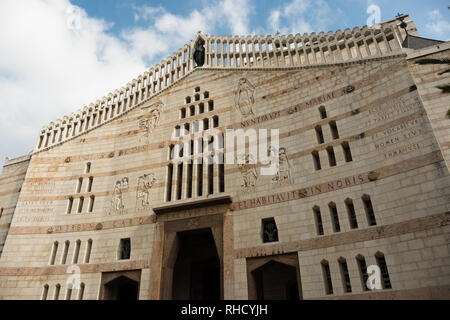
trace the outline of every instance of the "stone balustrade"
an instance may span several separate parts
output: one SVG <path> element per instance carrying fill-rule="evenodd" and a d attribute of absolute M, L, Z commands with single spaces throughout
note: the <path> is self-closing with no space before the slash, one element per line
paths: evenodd
<path fill-rule="evenodd" d="M 193 72 L 196 67 L 193 57 L 193 51 L 197 42 L 201 37 L 205 44 L 205 64 L 199 69 L 280 68 L 288 68 L 340 63 L 401 53 L 402 51 L 398 36 L 392 25 L 386 24 L 377 29 L 367 27 L 342 30 L 335 32 L 288 35 L 250 36 L 245 37 L 237 36 L 210 36 L 199 33 L 195 39 L 159 64 L 145 72 L 120 89 L 113 92 L 91 104 L 42 128 L 35 146 L 34 152 L 39 152 L 72 139 L 116 118 L 158 94 Z"/>

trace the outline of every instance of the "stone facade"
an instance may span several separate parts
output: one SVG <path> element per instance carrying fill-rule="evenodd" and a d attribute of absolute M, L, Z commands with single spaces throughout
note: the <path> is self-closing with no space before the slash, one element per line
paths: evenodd
<path fill-rule="evenodd" d="M 4 208 L 0 221 L 0 299 L 98 299 L 119 297 L 118 288 L 137 289 L 139 299 L 193 298 L 215 288 L 196 288 L 194 272 L 187 284 L 179 270 L 182 263 L 196 265 L 183 251 L 197 255 L 190 242 L 204 243 L 206 248 L 215 248 L 217 264 L 219 299 L 275 298 L 280 297 L 275 281 L 290 285 L 284 298 L 321 299 L 450 299 L 449 211 L 449 120 L 444 117 L 450 98 L 433 87 L 444 80 L 437 75 L 439 67 L 418 66 L 413 62 L 419 57 L 449 57 L 449 43 L 419 52 L 407 52 L 400 47 L 403 31 L 394 20 L 383 24 L 381 29 L 358 28 L 335 33 L 259 38 L 197 36 L 196 40 L 124 88 L 70 116 L 44 127 L 30 156 L 7 162 L 0 177 L 0 207 Z M 261 164 L 189 165 L 174 163 L 171 151 L 179 154 L 177 129 L 188 128 L 194 148 L 198 148 L 195 132 L 197 124 L 225 133 L 227 129 L 280 129 L 280 164 L 275 175 L 260 175 Z M 367 267 L 377 264 L 382 270 L 383 290 L 366 290 L 362 259 Z M 204 66 L 195 67 L 191 50 L 200 39 L 205 42 L 206 57 Z M 278 240 L 264 244 L 265 223 L 268 219 L 276 223 Z M 79 266 L 82 285 L 71 291 L 66 283 L 72 272 L 70 266 Z M 271 278 L 271 273 L 286 270 L 284 277 Z M 226 144 L 212 155 L 230 152 Z M 246 45 L 247 50 L 235 51 L 237 43 Z M 264 280 L 273 290 L 259 289 Z M 411 31 L 416 27 L 405 15 Z M 205 142 L 203 155 L 209 150 Z"/>

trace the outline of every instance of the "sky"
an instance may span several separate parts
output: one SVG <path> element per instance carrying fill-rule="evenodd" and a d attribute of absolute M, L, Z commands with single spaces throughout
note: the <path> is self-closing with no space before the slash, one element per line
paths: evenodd
<path fill-rule="evenodd" d="M 450 3 L 445 0 L 290 0 L 207 0 L 164 1 L 148 0 L 0 0 L 0 164 L 6 157 L 13 158 L 32 152 L 42 126 L 84 107 L 121 87 L 174 52 L 195 37 L 198 30 L 206 34 L 224 35 L 273 34 L 279 32 L 283 34 L 342 30 L 368 24 L 368 19 L 371 14 L 366 12 L 370 5 L 377 5 L 380 9 L 381 21 L 393 19 L 397 13 L 408 13 L 415 22 L 421 36 L 441 40 L 450 40 Z"/>

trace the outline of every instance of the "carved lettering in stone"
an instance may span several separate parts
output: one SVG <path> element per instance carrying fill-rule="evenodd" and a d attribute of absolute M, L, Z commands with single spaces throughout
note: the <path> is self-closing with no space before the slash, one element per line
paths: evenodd
<path fill-rule="evenodd" d="M 238 83 L 237 89 L 235 93 L 235 105 L 241 114 L 242 117 L 245 118 L 255 115 L 253 111 L 253 106 L 255 102 L 254 96 L 255 92 L 255 87 L 251 84 L 249 80 L 245 78 L 241 78 Z"/>
<path fill-rule="evenodd" d="M 139 177 L 138 179 L 136 195 L 136 208 L 141 208 L 146 207 L 150 205 L 150 190 L 155 183 L 156 182 L 156 178 L 155 178 L 153 173 L 149 173 L 151 174 L 145 174 Z"/>
<path fill-rule="evenodd" d="M 411 152 L 417 150 L 421 149 L 423 146 L 423 144 L 419 142 L 420 143 L 410 143 L 401 147 L 397 149 L 392 150 L 384 154 L 385 158 L 386 159 L 387 159 Z"/>

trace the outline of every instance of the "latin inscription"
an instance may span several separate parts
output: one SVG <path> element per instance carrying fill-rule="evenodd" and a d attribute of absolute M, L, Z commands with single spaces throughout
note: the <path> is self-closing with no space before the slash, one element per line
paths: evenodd
<path fill-rule="evenodd" d="M 241 210 L 263 206 L 270 205 L 287 201 L 295 200 L 304 198 L 352 186 L 362 184 L 369 181 L 367 175 L 368 174 L 362 174 L 335 180 L 331 182 L 296 190 L 282 193 L 274 194 L 238 202 L 234 204 L 234 210 Z"/>

